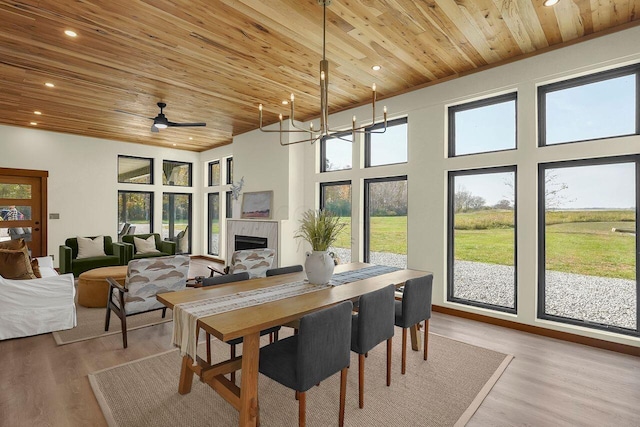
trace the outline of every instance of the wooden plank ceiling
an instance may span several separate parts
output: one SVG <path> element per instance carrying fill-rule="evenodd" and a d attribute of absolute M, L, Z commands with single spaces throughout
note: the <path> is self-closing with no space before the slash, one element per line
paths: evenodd
<path fill-rule="evenodd" d="M 257 128 L 257 104 L 265 103 L 265 122 L 276 122 L 276 113 L 288 111 L 280 102 L 295 92 L 297 112 L 306 119 L 318 116 L 319 103 L 318 70 L 322 47 L 322 7 L 314 0 L 0 0 L 0 123 L 28 127 L 33 120 L 39 129 L 159 146 L 201 151 L 231 142 L 232 136 Z M 584 38 L 597 32 L 606 33 L 638 24 L 640 0 L 562 0 L 553 8 L 544 7 L 541 0 L 335 0 L 327 10 L 327 58 L 331 66 L 330 107 L 332 113 L 369 100 L 371 82 L 377 82 L 380 99 L 418 87 Z M 167 102 L 165 113 L 170 122 L 207 122 L 204 128 L 168 128 L 152 134 L 150 128 L 159 101 Z M 69 28 L 79 34 L 75 39 L 65 36 L 63 32 Z M 382 65 L 381 71 L 372 71 L 372 65 Z M 45 87 L 44 82 L 54 83 L 54 88 Z"/>

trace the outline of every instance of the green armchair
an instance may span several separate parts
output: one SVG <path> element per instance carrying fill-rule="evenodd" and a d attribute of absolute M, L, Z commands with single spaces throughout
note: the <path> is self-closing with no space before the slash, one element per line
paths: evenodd
<path fill-rule="evenodd" d="M 59 270 L 61 274 L 69 273 L 73 273 L 74 277 L 78 277 L 82 273 L 89 270 L 101 267 L 112 266 L 125 265 L 124 255 L 124 251 L 119 248 L 121 244 L 112 242 L 111 236 L 104 236 L 104 248 L 105 256 L 100 256 L 87 258 L 77 259 L 78 253 L 78 247 L 77 238 L 69 238 L 65 240 L 65 244 L 59 247 Z"/>
<path fill-rule="evenodd" d="M 158 233 L 154 233 L 147 234 L 127 235 L 122 236 L 122 247 L 118 249 L 122 250 L 122 257 L 127 265 L 131 259 L 139 259 L 153 257 L 158 257 L 174 255 L 176 254 L 176 242 L 170 241 L 163 241 Z M 137 252 L 134 242 L 134 237 L 147 240 L 150 236 L 154 236 L 155 246 L 159 252 L 147 253 L 141 253 Z"/>

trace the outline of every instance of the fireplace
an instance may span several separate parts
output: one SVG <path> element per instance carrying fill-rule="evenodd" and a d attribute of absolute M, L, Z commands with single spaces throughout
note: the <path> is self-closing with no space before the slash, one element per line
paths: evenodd
<path fill-rule="evenodd" d="M 279 222 L 271 220 L 239 219 L 227 219 L 227 233 L 225 250 L 226 264 L 230 266 L 232 253 L 241 247 L 248 248 L 266 248 L 275 250 L 273 266 L 279 266 Z M 241 240 L 250 239 L 249 246 L 242 246 L 238 247 L 237 235 Z M 259 238 L 259 242 L 253 240 Z"/>
<path fill-rule="evenodd" d="M 235 235 L 234 250 L 238 251 L 239 250 L 267 248 L 268 239 L 263 237 L 252 236 L 240 235 Z"/>

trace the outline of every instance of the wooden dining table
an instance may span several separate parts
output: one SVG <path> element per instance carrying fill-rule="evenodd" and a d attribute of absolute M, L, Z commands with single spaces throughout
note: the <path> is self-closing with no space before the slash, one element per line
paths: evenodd
<path fill-rule="evenodd" d="M 260 331 L 295 321 L 307 314 L 343 301 L 356 299 L 362 295 L 382 288 L 390 284 L 400 287 L 406 280 L 423 276 L 430 273 L 425 271 L 404 269 L 358 281 L 292 297 L 234 310 L 198 319 L 197 330 L 202 329 L 224 342 L 241 337 L 243 341 L 242 355 L 216 364 L 212 364 L 198 356 L 195 363 L 189 355 L 183 356 L 178 387 L 179 394 L 186 394 L 190 392 L 194 374 L 198 375 L 202 381 L 208 384 L 239 412 L 239 426 L 244 427 L 255 426 L 258 413 L 258 371 Z M 178 304 L 191 302 L 294 282 L 305 279 L 305 272 L 254 279 L 223 285 L 159 294 L 157 296 L 158 301 L 171 308 Z M 360 269 L 371 265 L 364 263 L 351 263 L 337 266 L 334 273 Z M 240 387 L 226 378 L 225 375 L 241 369 L 241 378 Z M 417 351 L 420 345 L 417 330 L 411 329 L 412 348 Z"/>

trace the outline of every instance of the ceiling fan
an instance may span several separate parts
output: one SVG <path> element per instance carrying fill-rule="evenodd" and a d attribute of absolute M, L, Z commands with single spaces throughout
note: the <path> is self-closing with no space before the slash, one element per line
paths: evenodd
<path fill-rule="evenodd" d="M 195 123 L 179 123 L 173 122 L 169 122 L 162 110 L 166 107 L 166 103 L 162 102 L 158 102 L 157 105 L 160 109 L 159 113 L 156 117 L 152 119 L 154 122 L 151 128 L 151 132 L 158 132 L 158 129 L 163 129 L 169 127 L 199 127 L 206 126 L 206 123 L 201 122 Z"/>
<path fill-rule="evenodd" d="M 207 124 L 203 122 L 191 123 L 180 123 L 172 122 L 168 120 L 162 110 L 166 107 L 166 103 L 162 102 L 158 102 L 157 105 L 160 109 L 159 113 L 156 117 L 152 118 L 148 118 L 154 122 L 151 128 L 151 132 L 159 132 L 159 129 L 163 129 L 169 127 L 203 127 Z M 120 110 L 116 110 L 116 111 L 127 114 L 135 115 L 141 117 L 145 117 L 140 115 Z"/>

